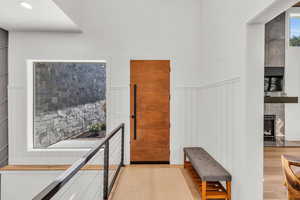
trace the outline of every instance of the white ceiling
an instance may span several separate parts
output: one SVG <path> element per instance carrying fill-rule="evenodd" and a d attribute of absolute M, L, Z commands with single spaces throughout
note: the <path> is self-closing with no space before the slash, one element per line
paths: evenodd
<path fill-rule="evenodd" d="M 9 31 L 48 31 L 71 32 L 78 32 L 80 31 L 77 25 L 51 0 L 0 0 L 0 27 Z M 23 8 L 20 4 L 22 2 L 27 2 L 31 5 L 33 9 L 31 10 Z"/>

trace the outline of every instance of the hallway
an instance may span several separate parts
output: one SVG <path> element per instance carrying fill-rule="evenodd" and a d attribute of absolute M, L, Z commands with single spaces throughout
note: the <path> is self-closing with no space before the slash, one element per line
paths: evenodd
<path fill-rule="evenodd" d="M 180 167 L 174 167 L 167 165 L 141 165 L 137 166 L 127 166 L 121 173 L 117 184 L 115 189 L 111 194 L 111 200 L 152 200 L 192 200 L 196 198 L 194 198 L 182 172 L 183 169 Z"/>

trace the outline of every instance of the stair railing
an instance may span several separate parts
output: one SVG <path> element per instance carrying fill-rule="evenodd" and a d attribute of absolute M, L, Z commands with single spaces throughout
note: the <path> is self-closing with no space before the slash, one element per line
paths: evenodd
<path fill-rule="evenodd" d="M 111 192 L 115 182 L 121 169 L 124 165 L 124 135 L 125 127 L 124 123 L 122 123 L 110 133 L 106 139 L 99 145 L 92 149 L 78 160 L 75 163 L 59 176 L 51 183 L 46 187 L 38 194 L 32 200 L 49 200 L 55 196 L 63 187 L 70 180 L 102 149 L 104 149 L 103 180 L 103 200 L 107 200 Z M 121 160 L 117 167 L 116 172 L 112 178 L 111 182 L 109 184 L 109 161 L 110 157 L 109 152 L 110 140 L 116 136 L 117 134 L 121 134 Z"/>

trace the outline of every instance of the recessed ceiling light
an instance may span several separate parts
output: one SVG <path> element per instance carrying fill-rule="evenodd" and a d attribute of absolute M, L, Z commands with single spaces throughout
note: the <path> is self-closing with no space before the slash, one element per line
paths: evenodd
<path fill-rule="evenodd" d="M 27 9 L 32 10 L 33 6 L 32 8 L 32 5 L 27 2 L 22 2 L 19 4 L 23 7 Z"/>

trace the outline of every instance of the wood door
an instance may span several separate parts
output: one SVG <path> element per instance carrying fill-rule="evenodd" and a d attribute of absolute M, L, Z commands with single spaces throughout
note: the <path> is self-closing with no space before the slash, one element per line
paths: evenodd
<path fill-rule="evenodd" d="M 170 60 L 131 60 L 131 95 L 130 93 L 131 101 L 131 163 L 148 163 L 152 162 L 154 163 L 169 162 L 169 156 L 170 152 L 169 148 L 170 116 Z"/>

